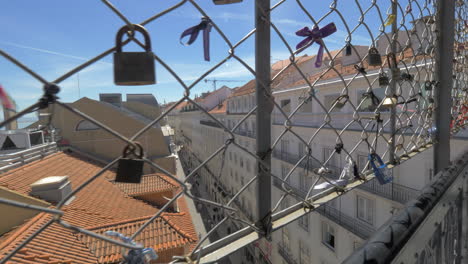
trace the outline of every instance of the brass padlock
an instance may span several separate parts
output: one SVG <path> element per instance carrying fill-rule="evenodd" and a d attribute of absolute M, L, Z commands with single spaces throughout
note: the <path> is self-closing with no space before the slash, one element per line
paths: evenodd
<path fill-rule="evenodd" d="M 387 74 L 383 72 L 379 74 L 379 86 L 385 86 L 389 85 L 389 79 L 387 75 L 385 75 Z"/>
<path fill-rule="evenodd" d="M 151 49 L 151 41 L 148 33 L 144 27 L 134 23 L 134 30 L 143 34 L 145 41 L 145 52 L 122 52 L 122 38 L 125 33 L 132 30 L 126 25 L 119 30 L 116 37 L 116 52 L 114 52 L 114 83 L 117 85 L 148 85 L 156 83 L 155 70 L 154 55 Z"/>
<path fill-rule="evenodd" d="M 123 151 L 123 157 L 118 162 L 118 166 L 116 175 L 115 182 L 132 183 L 140 183 L 143 172 L 144 161 L 142 160 L 144 154 L 142 146 L 137 142 L 134 143 L 138 148 L 138 153 L 135 153 L 136 150 L 133 146 L 129 145 L 126 146 Z M 128 155 L 133 155 L 137 158 L 129 158 Z"/>
<path fill-rule="evenodd" d="M 371 66 L 381 66 L 382 62 L 381 56 L 376 48 L 375 49 L 374 47 L 369 49 L 368 60 L 368 64 Z"/>

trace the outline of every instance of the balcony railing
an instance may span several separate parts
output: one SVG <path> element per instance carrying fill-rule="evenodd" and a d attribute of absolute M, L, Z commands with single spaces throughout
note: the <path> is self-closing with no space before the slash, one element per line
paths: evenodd
<path fill-rule="evenodd" d="M 200 124 L 213 127 L 220 128 L 221 126 L 217 123 L 213 121 L 209 120 L 200 120 Z"/>
<path fill-rule="evenodd" d="M 383 185 L 379 184 L 379 182 L 375 180 L 377 179 L 373 179 L 363 184 L 359 185 L 359 188 L 372 193 L 383 197 L 400 203 L 405 204 L 409 201 L 417 197 L 421 193 L 418 190 L 408 187 L 395 183 L 390 183 Z"/>
<path fill-rule="evenodd" d="M 288 264 L 298 264 L 298 263 L 294 258 L 291 252 L 290 253 L 290 249 L 286 248 L 282 243 L 278 243 L 278 252 Z"/>
<path fill-rule="evenodd" d="M 24 150 L 12 153 L 6 154 L 1 155 L 0 160 L 0 172 L 4 172 L 11 169 L 21 166 L 25 164 L 42 158 L 48 155 L 57 151 L 57 144 L 54 142 L 50 143 L 46 143 Z"/>
<path fill-rule="evenodd" d="M 246 130 L 242 130 L 236 129 L 238 130 L 234 131 L 234 133 L 240 135 L 252 138 L 255 138 L 255 135 L 253 131 Z"/>
<path fill-rule="evenodd" d="M 324 204 L 316 209 L 317 212 L 325 216 L 358 236 L 363 239 L 368 239 L 371 234 L 375 232 L 375 228 L 367 224 L 360 220 L 347 215 L 343 213 L 339 210 L 332 207 L 326 204 Z"/>
<path fill-rule="evenodd" d="M 283 152 L 277 149 L 276 148 L 273 152 L 273 157 L 280 160 L 287 162 L 293 165 L 297 164 L 297 162 L 303 157 L 296 154 L 285 152 Z M 308 164 L 307 163 L 307 158 L 300 162 L 298 166 L 304 169 L 308 169 L 312 172 L 313 169 L 316 169 L 322 167 L 322 165 L 314 159 L 310 158 Z M 333 178 L 332 179 L 339 177 L 342 169 L 338 167 L 331 165 L 327 164 L 326 166 L 331 172 L 332 173 L 325 175 L 329 178 Z"/>
<path fill-rule="evenodd" d="M 308 190 L 304 190 L 303 188 L 298 188 L 292 184 L 289 186 L 287 186 L 285 187 L 290 189 L 296 194 L 302 198 L 305 199 L 305 198 L 307 194 Z M 278 188 L 281 189 L 282 189 L 282 182 L 276 178 L 273 178 L 273 185 Z"/>

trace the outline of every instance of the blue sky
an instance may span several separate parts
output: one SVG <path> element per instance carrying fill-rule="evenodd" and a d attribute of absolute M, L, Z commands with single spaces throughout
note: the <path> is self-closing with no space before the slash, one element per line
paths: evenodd
<path fill-rule="evenodd" d="M 0 48 L 19 60 L 47 79 L 51 81 L 90 58 L 114 46 L 116 32 L 124 24 L 112 11 L 99 0 L 43 0 L 39 1 L 23 0 L 3 1 L 0 13 L 1 35 Z M 200 13 L 188 2 L 183 6 L 147 25 L 151 37 L 153 51 L 161 58 L 189 85 L 200 75 L 223 59 L 228 55 L 228 47 L 215 30 L 211 31 L 211 62 L 204 62 L 201 36 L 192 46 L 184 46 L 179 43 L 179 37 L 182 31 L 200 22 Z M 84 96 L 97 100 L 99 93 L 153 93 L 160 102 L 177 100 L 183 95 L 184 90 L 161 64 L 156 62 L 157 84 L 148 86 L 114 86 L 113 80 L 112 54 L 61 83 L 61 101 L 70 102 Z M 239 4 L 217 6 L 208 0 L 196 1 L 234 44 L 254 28 L 253 9 L 253 0 L 246 0 Z M 7 89 L 21 109 L 35 102 L 41 95 L 41 84 L 4 58 L 0 58 L 1 84 Z M 288 0 L 272 12 L 272 20 L 293 48 L 302 38 L 295 36 L 294 32 L 305 26 L 311 26 L 311 21 L 299 8 L 296 1 Z M 141 0 L 137 1 L 113 0 L 112 3 L 135 24 L 179 2 L 171 0 Z M 240 82 L 223 83 L 231 87 L 240 85 L 254 77 L 241 65 L 232 59 L 207 77 L 220 79 L 239 80 Z M 339 31 L 325 39 L 328 49 L 333 50 L 343 46 L 346 35 L 345 27 L 335 12 L 320 23 L 322 26 L 334 21 Z M 358 23 L 359 13 L 353 0 L 338 1 L 338 8 L 347 21 L 351 29 Z M 303 4 L 317 20 L 328 12 L 330 1 L 304 0 Z M 242 45 L 234 52 L 254 68 L 254 35 Z M 273 31 L 272 34 L 272 62 L 289 57 L 289 52 Z M 353 36 L 353 44 L 370 45 L 370 36 L 362 25 Z M 197 94 L 212 89 L 212 83 L 201 82 L 193 88 L 191 94 Z M 365 18 L 374 33 L 378 30 L 377 17 L 374 10 Z M 318 46 L 314 45 L 302 53 L 315 54 Z M 133 51 L 140 50 L 136 45 L 129 44 L 123 50 Z M 385 13 L 390 1 L 379 1 L 385 4 L 381 11 Z M 369 6 L 371 1 L 362 1 L 363 8 Z M 224 84 L 220 82 L 218 87 Z"/>

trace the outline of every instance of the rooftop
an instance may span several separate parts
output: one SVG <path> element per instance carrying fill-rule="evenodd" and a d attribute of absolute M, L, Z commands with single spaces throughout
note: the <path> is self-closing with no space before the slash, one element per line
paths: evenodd
<path fill-rule="evenodd" d="M 176 183 L 168 177 L 158 174 L 145 175 L 141 184 L 131 187 L 125 184 L 115 184 L 111 182 L 115 177 L 115 171 L 106 171 L 89 185 L 79 192 L 71 203 L 63 207 L 64 214 L 62 219 L 68 223 L 98 232 L 103 232 L 107 230 L 121 231 L 125 234 L 132 232 L 146 220 L 156 213 L 158 209 L 146 202 L 130 197 L 140 193 L 156 193 L 168 190 L 177 190 Z M 11 260 L 23 263 L 72 263 L 106 263 L 117 260 L 121 257 L 119 248 L 101 241 L 97 242 L 93 239 L 74 232 L 55 223 L 50 226 L 17 254 Z M 72 152 L 59 152 L 38 161 L 33 162 L 0 175 L 0 185 L 28 196 L 31 189 L 30 184 L 48 176 L 55 175 L 68 176 L 73 188 L 78 186 L 101 170 L 103 166 L 95 161 Z M 145 246 L 154 248 L 161 258 L 171 257 L 177 248 L 183 251 L 193 247 L 197 237 L 184 198 L 180 198 L 177 202 L 181 212 L 173 213 L 165 212 L 151 224 L 139 238 Z M 8 252 L 51 219 L 51 215 L 40 213 L 0 237 L 0 258 Z"/>

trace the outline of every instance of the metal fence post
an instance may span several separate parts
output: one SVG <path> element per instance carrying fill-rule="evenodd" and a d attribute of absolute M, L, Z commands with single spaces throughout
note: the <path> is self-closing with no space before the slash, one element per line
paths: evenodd
<path fill-rule="evenodd" d="M 395 142 L 396 134 L 395 136 L 396 128 L 396 105 L 392 105 L 391 109 L 390 120 L 390 126 L 391 140 L 389 148 L 389 164 L 395 164 Z M 397 19 L 398 9 L 398 5 L 397 0 L 392 0 L 392 13 L 395 17 L 392 26 L 392 34 L 391 51 L 396 57 L 397 50 L 398 34 Z M 393 72 L 397 69 L 391 67 L 392 74 L 392 78 L 390 84 L 391 95 L 392 97 L 396 96 L 396 90 L 397 80 L 395 80 Z M 399 67 L 396 64 L 395 67 Z"/>
<path fill-rule="evenodd" d="M 257 107 L 256 114 L 257 132 L 256 137 L 257 147 L 256 145 L 257 155 L 263 159 L 263 166 L 258 161 L 256 166 L 258 175 L 257 186 L 257 195 L 256 193 L 257 207 L 256 224 L 261 230 L 265 231 L 267 238 L 271 229 L 271 178 L 269 173 L 271 168 L 271 114 L 273 105 L 270 85 L 271 79 L 270 50 L 270 0 L 255 0 L 255 23 L 256 27 L 255 50 L 256 90 L 256 97 Z"/>
<path fill-rule="evenodd" d="M 435 79 L 436 83 L 435 92 L 435 115 L 434 119 L 436 127 L 434 141 L 434 175 L 450 164 L 450 129 L 452 101 L 451 94 L 453 83 L 453 57 L 454 29 L 455 1 L 436 1 L 437 5 L 436 18 L 436 29 L 435 33 L 437 38 L 436 40 L 435 61 Z"/>

